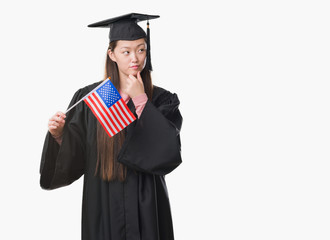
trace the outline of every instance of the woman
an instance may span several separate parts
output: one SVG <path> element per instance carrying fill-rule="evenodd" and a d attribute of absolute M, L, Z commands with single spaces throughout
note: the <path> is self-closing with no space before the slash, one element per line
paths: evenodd
<path fill-rule="evenodd" d="M 179 133 L 181 128 L 182 118 L 178 109 L 179 103 L 177 95 L 161 88 L 152 85 L 150 73 L 151 69 L 150 52 L 149 28 L 146 33 L 136 22 L 143 20 L 147 20 L 159 17 L 139 14 L 128 14 L 120 17 L 109 19 L 89 26 L 92 27 L 110 26 L 110 43 L 108 48 L 105 75 L 109 77 L 137 119 L 126 128 L 111 138 L 106 133 L 91 111 L 85 103 L 80 103 L 66 114 L 60 112 L 56 113 L 49 121 L 49 131 L 46 137 L 42 155 L 40 171 L 40 186 L 45 189 L 53 189 L 68 185 L 84 175 L 83 203 L 82 214 L 82 239 L 87 240 L 123 240 L 165 240 L 174 239 L 170 208 L 164 176 L 176 168 L 181 162 Z M 78 90 L 71 101 L 70 107 L 97 86 L 99 82 Z"/>

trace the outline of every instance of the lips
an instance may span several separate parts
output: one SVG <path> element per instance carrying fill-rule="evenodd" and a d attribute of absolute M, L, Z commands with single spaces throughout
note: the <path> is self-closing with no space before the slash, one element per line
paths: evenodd
<path fill-rule="evenodd" d="M 129 68 L 133 69 L 138 69 L 139 65 L 134 65 Z"/>

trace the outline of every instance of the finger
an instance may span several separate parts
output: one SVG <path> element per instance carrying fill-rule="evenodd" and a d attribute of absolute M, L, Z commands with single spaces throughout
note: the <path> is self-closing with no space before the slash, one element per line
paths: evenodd
<path fill-rule="evenodd" d="M 60 121 L 61 119 L 65 119 L 66 117 L 67 116 L 63 113 L 59 111 L 54 115 L 53 115 L 51 119 L 54 120 Z"/>
<path fill-rule="evenodd" d="M 49 126 L 60 126 L 60 124 L 58 122 L 54 121 L 50 121 L 49 124 Z"/>
<path fill-rule="evenodd" d="M 63 119 L 67 118 L 66 117 L 66 115 L 62 112 L 58 111 L 56 114 L 57 116 Z"/>
<path fill-rule="evenodd" d="M 138 71 L 137 78 L 140 82 L 143 82 L 142 79 L 140 71 Z"/>
<path fill-rule="evenodd" d="M 56 112 L 56 114 L 52 116 L 49 120 L 54 121 L 59 121 L 61 119 L 60 114 L 59 116 Z"/>
<path fill-rule="evenodd" d="M 59 116 L 55 118 L 55 121 L 59 123 L 64 123 L 64 118 L 61 116 Z"/>
<path fill-rule="evenodd" d="M 58 112 L 57 110 L 56 115 L 65 115 L 63 112 L 59 111 Z"/>
<path fill-rule="evenodd" d="M 64 118 L 65 119 L 64 117 L 56 115 L 55 115 L 48 120 L 61 123 L 64 123 L 65 122 Z"/>
<path fill-rule="evenodd" d="M 60 118 L 56 116 L 54 116 L 50 119 L 49 120 L 49 125 L 57 124 L 62 121 L 60 119 Z"/>
<path fill-rule="evenodd" d="M 137 79 L 135 76 L 131 75 L 129 75 L 129 79 L 133 80 L 131 81 L 136 81 Z"/>

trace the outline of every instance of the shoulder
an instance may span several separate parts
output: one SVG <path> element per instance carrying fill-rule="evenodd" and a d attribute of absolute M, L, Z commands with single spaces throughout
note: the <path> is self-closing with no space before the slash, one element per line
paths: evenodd
<path fill-rule="evenodd" d="M 83 95 L 85 94 L 85 95 L 91 91 L 99 85 L 102 81 L 97 81 L 99 82 L 96 82 L 81 88 L 76 91 L 76 93 L 79 93 Z"/>
<path fill-rule="evenodd" d="M 180 103 L 179 99 L 176 93 L 173 93 L 163 88 L 154 85 L 153 92 L 152 102 L 157 106 L 166 105 L 177 105 L 177 107 Z"/>

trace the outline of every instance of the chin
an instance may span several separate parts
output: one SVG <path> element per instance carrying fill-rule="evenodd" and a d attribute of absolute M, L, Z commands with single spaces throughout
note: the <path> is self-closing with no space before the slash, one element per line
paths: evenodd
<path fill-rule="evenodd" d="M 134 76 L 137 76 L 138 71 L 141 71 L 137 69 L 135 70 L 128 71 L 130 72 L 128 73 Z"/>

